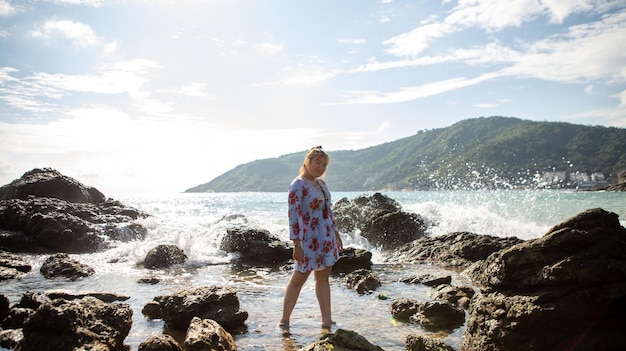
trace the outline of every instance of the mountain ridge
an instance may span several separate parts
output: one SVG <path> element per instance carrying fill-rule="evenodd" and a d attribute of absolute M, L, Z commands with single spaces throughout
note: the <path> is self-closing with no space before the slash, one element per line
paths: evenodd
<path fill-rule="evenodd" d="M 347 150 L 329 151 L 331 162 L 326 180 L 334 191 L 411 190 L 452 189 L 505 189 L 535 188 L 546 182 L 547 174 L 551 177 L 547 187 L 576 187 L 590 174 L 603 175 L 607 181 L 617 180 L 619 171 L 626 168 L 626 129 L 611 127 L 578 125 L 564 122 L 536 122 L 513 117 L 492 116 L 467 119 L 443 128 L 419 131 L 414 135 L 359 150 Z M 297 173 L 307 151 L 303 151 L 273 158 L 258 160 L 239 165 L 208 182 L 185 190 L 189 193 L 205 192 L 285 191 Z"/>

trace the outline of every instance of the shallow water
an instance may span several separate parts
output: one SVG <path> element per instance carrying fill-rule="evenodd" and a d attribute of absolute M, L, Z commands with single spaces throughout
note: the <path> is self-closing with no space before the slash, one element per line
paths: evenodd
<path fill-rule="evenodd" d="M 247 331 L 234 336 L 239 350 L 293 350 L 312 343 L 319 336 L 321 324 L 312 275 L 304 287 L 292 318 L 292 338 L 282 338 L 276 328 L 281 313 L 283 289 L 291 273 L 289 269 L 243 267 L 237 264 L 236 256 L 227 254 L 217 248 L 228 224 L 221 220 L 224 216 L 242 214 L 246 217 L 237 219 L 268 230 L 284 239 L 288 239 L 285 194 L 280 193 L 236 193 L 232 194 L 156 194 L 144 195 L 122 194 L 109 196 L 153 215 L 141 222 L 150 231 L 145 240 L 125 243 L 115 243 L 115 247 L 104 252 L 70 256 L 95 268 L 96 275 L 74 282 L 59 279 L 47 280 L 38 271 L 47 256 L 25 255 L 33 268 L 32 272 L 16 280 L 0 282 L 0 292 L 8 297 L 12 304 L 18 301 L 24 292 L 62 290 L 72 293 L 109 292 L 130 296 L 126 302 L 133 308 L 133 327 L 126 341 L 133 351 L 148 337 L 163 333 L 164 323 L 160 320 L 152 321 L 144 318 L 141 312 L 144 305 L 156 296 L 171 294 L 187 288 L 215 285 L 234 287 L 242 308 L 248 311 Z M 504 237 L 511 236 L 527 239 L 539 237 L 552 226 L 588 208 L 600 207 L 618 214 L 624 225 L 626 216 L 626 193 L 601 193 L 562 191 L 445 191 L 439 192 L 398 192 L 385 194 L 401 203 L 405 210 L 420 214 L 430 226 L 429 235 L 438 235 L 453 231 L 467 231 Z M 386 261 L 385 256 L 356 233 L 342 233 L 345 246 L 365 248 L 373 252 L 374 269 L 384 284 L 373 294 L 360 295 L 346 288 L 341 277 L 331 276 L 334 329 L 340 328 L 355 331 L 386 350 L 402 350 L 407 335 L 412 333 L 433 335 L 418 326 L 392 320 L 388 307 L 394 298 L 407 297 L 422 301 L 429 301 L 431 288 L 397 282 L 400 278 L 414 274 L 436 273 L 441 269 L 428 265 L 404 265 Z M 151 248 L 163 243 L 176 244 L 190 257 L 187 265 L 166 270 L 144 270 L 137 265 Z M 450 333 L 437 335 L 453 347 L 457 348 L 464 328 L 458 328 Z M 471 285 L 468 281 L 454 271 L 445 271 L 453 276 L 453 285 Z M 157 285 L 137 284 L 138 278 L 155 277 L 161 280 Z M 333 201 L 343 197 L 354 198 L 362 193 L 333 193 Z M 378 294 L 388 295 L 388 300 L 379 299 Z"/>

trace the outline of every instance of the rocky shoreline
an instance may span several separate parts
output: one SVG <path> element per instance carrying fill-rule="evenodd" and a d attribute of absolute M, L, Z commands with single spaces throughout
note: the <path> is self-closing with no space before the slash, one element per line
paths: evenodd
<path fill-rule="evenodd" d="M 473 286 L 453 286 L 449 276 L 412 275 L 408 271 L 403 283 L 430 286 L 433 290 L 432 301 L 420 302 L 407 297 L 398 297 L 391 302 L 390 317 L 420 326 L 427 331 L 443 333 L 466 325 L 459 350 L 621 350 L 625 347 L 622 335 L 626 314 L 626 229 L 621 226 L 617 215 L 598 208 L 585 211 L 553 227 L 540 238 L 526 241 L 464 232 L 428 237 L 424 222 L 418 214 L 405 212 L 396 200 L 377 194 L 336 201 L 333 207 L 341 230 L 347 232 L 358 229 L 363 237 L 383 248 L 390 262 L 419 263 L 426 262 L 462 273 L 471 280 Z M 115 241 L 142 240 L 148 231 L 136 221 L 148 214 L 105 197 L 102 193 L 52 169 L 35 169 L 0 189 L 0 281 L 11 281 L 34 269 L 20 257 L 23 252 L 49 256 L 39 269 L 44 278 L 80 279 L 97 273 L 95 269 L 70 258 L 67 254 L 106 251 Z M 129 350 L 124 341 L 132 327 L 132 308 L 125 302 L 129 297 L 106 292 L 83 294 L 28 291 L 14 306 L 0 293 L 0 347 L 17 350 Z M 141 311 L 146 318 L 163 320 L 168 328 L 184 335 L 181 340 L 164 333 L 141 342 L 138 350 L 237 350 L 235 335 L 244 332 L 248 314 L 232 288 L 214 285 L 183 290 L 171 295 L 154 297 Z M 225 217 L 224 221 L 230 224 L 219 248 L 227 252 L 237 252 L 243 261 L 258 265 L 290 265 L 292 246 L 266 230 L 242 225 L 234 218 Z M 357 294 L 375 293 L 383 284 L 372 269 L 371 252 L 347 247 L 333 271 Z M 340 329 L 322 336 L 301 350 L 383 350 L 354 331 Z M 173 245 L 158 245 L 146 255 L 142 266 L 147 270 L 186 264 L 187 258 L 183 250 Z M 415 334 L 406 336 L 405 350 L 455 350 L 437 338 Z M 137 283 L 159 283 L 146 280 Z"/>

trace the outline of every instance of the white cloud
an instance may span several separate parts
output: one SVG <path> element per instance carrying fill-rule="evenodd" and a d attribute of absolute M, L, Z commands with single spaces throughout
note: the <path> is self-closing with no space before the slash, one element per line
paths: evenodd
<path fill-rule="evenodd" d="M 17 13 L 17 9 L 12 5 L 10 1 L 6 0 L 0 0 L 0 16 L 5 17 L 11 16 L 16 13 Z"/>
<path fill-rule="evenodd" d="M 91 27 L 83 23 L 70 20 L 58 20 L 54 19 L 47 21 L 41 26 L 36 29 L 32 32 L 32 36 L 36 38 L 42 38 L 46 40 L 50 40 L 59 36 L 69 40 L 81 47 L 86 47 L 95 45 L 99 42 Z"/>
<path fill-rule="evenodd" d="M 426 97 L 440 94 L 446 92 L 459 89 L 478 84 L 491 79 L 498 77 L 498 74 L 485 74 L 478 77 L 470 79 L 460 77 L 441 81 L 423 84 L 418 86 L 406 87 L 396 91 L 390 92 L 366 91 L 357 91 L 349 92 L 349 97 L 343 104 L 380 104 L 404 102 L 410 101 Z"/>

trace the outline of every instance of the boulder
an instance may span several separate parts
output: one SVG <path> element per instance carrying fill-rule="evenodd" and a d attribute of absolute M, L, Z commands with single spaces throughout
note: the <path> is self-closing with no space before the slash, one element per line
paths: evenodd
<path fill-rule="evenodd" d="M 589 209 L 553 227 L 542 237 L 517 244 L 497 252 L 469 267 L 465 272 L 481 289 L 481 293 L 475 296 L 470 304 L 469 315 L 462 343 L 462 349 L 481 350 L 511 350 L 515 349 L 558 350 L 572 349 L 581 350 L 623 350 L 623 327 L 626 322 L 626 229 L 622 227 L 616 214 L 599 209 Z"/>
<path fill-rule="evenodd" d="M 279 263 L 287 261 L 292 257 L 292 246 L 266 230 L 239 226 L 229 228 L 220 245 L 220 249 L 229 252 L 238 252 L 245 261 L 255 263 Z"/>
<path fill-rule="evenodd" d="M 398 202 L 378 192 L 370 196 L 359 196 L 351 201 L 346 198 L 341 199 L 332 206 L 340 232 L 351 232 L 355 230 L 360 230 L 360 234 L 372 244 L 386 250 L 393 250 L 404 244 L 411 242 L 423 236 L 426 229 L 423 219 L 417 214 L 403 211 Z"/>
<path fill-rule="evenodd" d="M 341 329 L 337 329 L 335 333 L 322 334 L 314 343 L 300 349 L 299 351 L 324 351 L 331 350 L 354 351 L 383 351 L 382 348 L 371 343 L 364 337 L 353 331 Z"/>
<path fill-rule="evenodd" d="M 473 263 L 481 260 L 487 258 L 490 254 L 524 241 L 515 237 L 508 237 L 504 238 L 488 235 L 484 235 L 465 232 L 453 232 L 444 235 L 433 237 L 423 237 L 400 248 L 389 255 L 389 261 L 396 261 L 412 263 L 434 263 L 443 267 L 460 268 L 466 268 Z"/>
<path fill-rule="evenodd" d="M 0 248 L 13 252 L 51 252 L 88 253 L 109 247 L 112 240 L 126 241 L 145 238 L 147 230 L 135 221 L 148 215 L 111 199 L 107 199 L 96 189 L 85 186 L 70 178 L 66 177 L 51 169 L 35 169 L 9 184 L 0 188 Z"/>
<path fill-rule="evenodd" d="M 348 247 L 343 249 L 343 250 L 340 254 L 339 260 L 333 265 L 332 272 L 333 274 L 350 273 L 356 270 L 361 269 L 372 270 L 372 253 L 366 250 L 352 247 Z"/>
<path fill-rule="evenodd" d="M 202 287 L 194 289 L 184 290 L 172 295 L 160 296 L 155 297 L 154 300 L 158 302 L 161 308 L 163 318 L 167 326 L 174 330 L 186 330 L 194 316 L 203 319 L 211 319 L 217 322 L 229 332 L 235 331 L 243 327 L 248 317 L 248 312 L 240 308 L 239 300 L 234 289 L 227 287 L 212 286 L 210 287 Z"/>
<path fill-rule="evenodd" d="M 364 269 L 359 269 L 355 271 L 346 275 L 346 284 L 348 288 L 356 291 L 361 294 L 369 293 L 374 291 L 381 286 L 381 281 L 377 274 L 376 274 L 370 270 Z"/>
<path fill-rule="evenodd" d="M 37 168 L 23 174 L 22 177 L 4 186 L 0 187 L 0 200 L 15 199 L 20 199 L 25 200 L 32 196 L 35 197 L 42 197 L 55 198 L 74 203 L 84 203 L 99 204 L 105 202 L 105 196 L 98 190 L 92 187 L 86 186 L 72 178 L 61 174 L 56 170 L 49 168 L 38 169 Z"/>
<path fill-rule="evenodd" d="M 23 334 L 21 329 L 7 329 L 5 330 L 0 330 L 0 347 L 7 349 L 14 349 L 22 338 L 23 338 Z"/>
<path fill-rule="evenodd" d="M 128 304 L 106 303 L 94 297 L 87 296 L 79 299 L 66 300 L 59 298 L 42 303 L 24 323 L 22 328 L 23 336 L 14 349 L 22 351 L 71 350 L 75 349 L 113 351 L 120 351 L 129 349 L 123 342 L 132 327 L 132 310 Z"/>
<path fill-rule="evenodd" d="M 418 312 L 420 304 L 420 302 L 414 299 L 408 298 L 397 298 L 392 301 L 390 305 L 390 312 L 393 318 L 400 321 L 408 322 L 410 317 Z"/>
<path fill-rule="evenodd" d="M 138 351 L 182 351 L 181 347 L 176 340 L 172 336 L 165 334 L 161 334 L 152 337 L 147 340 L 141 343 L 138 347 Z"/>
<path fill-rule="evenodd" d="M 418 307 L 417 313 L 409 317 L 409 322 L 417 323 L 427 330 L 432 331 L 436 331 L 445 330 L 450 331 L 464 325 L 465 319 L 465 312 L 462 308 L 447 302 L 434 300 L 419 304 Z"/>
<path fill-rule="evenodd" d="M 12 279 L 19 277 L 31 271 L 32 267 L 21 257 L 11 253 L 4 251 L 0 251 L 0 281 Z"/>
<path fill-rule="evenodd" d="M 49 279 L 61 277 L 74 280 L 95 274 L 95 269 L 70 258 L 68 254 L 62 253 L 58 253 L 58 254 L 48 257 L 41 266 L 40 271 L 44 277 Z"/>
<path fill-rule="evenodd" d="M 167 244 L 161 244 L 156 247 L 151 249 L 147 254 L 144 260 L 144 267 L 150 269 L 158 269 L 171 267 L 171 266 L 186 263 L 187 257 L 183 250 L 175 245 Z"/>
<path fill-rule="evenodd" d="M 201 319 L 195 316 L 191 321 L 184 340 L 184 347 L 185 351 L 235 351 L 237 348 L 232 335 L 222 328 L 219 323 L 210 319 Z"/>

